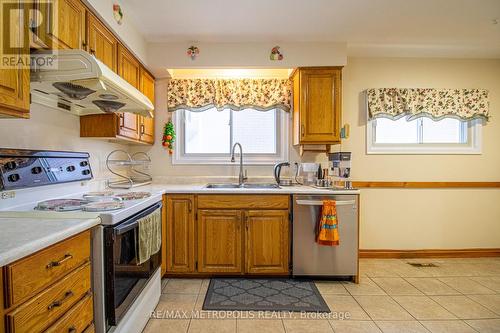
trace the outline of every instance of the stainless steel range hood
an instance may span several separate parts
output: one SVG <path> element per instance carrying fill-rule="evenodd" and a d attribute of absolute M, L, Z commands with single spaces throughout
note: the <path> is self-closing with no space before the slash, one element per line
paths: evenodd
<path fill-rule="evenodd" d="M 148 117 L 152 117 L 153 104 L 147 97 L 134 87 L 93 56 L 82 50 L 58 50 L 51 56 L 46 52 L 38 52 L 32 55 L 31 80 L 30 84 L 32 97 L 32 102 L 44 105 L 80 116 L 83 115 L 119 112 L 126 112 L 133 113 Z"/>

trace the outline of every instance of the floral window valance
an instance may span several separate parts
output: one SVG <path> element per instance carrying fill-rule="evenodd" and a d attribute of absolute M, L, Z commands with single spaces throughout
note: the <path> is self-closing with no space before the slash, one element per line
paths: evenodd
<path fill-rule="evenodd" d="M 192 111 L 204 111 L 211 108 L 216 108 L 220 111 L 228 108 L 237 111 L 250 108 L 263 111 L 279 108 L 285 111 L 290 111 L 291 85 L 289 79 L 173 79 L 169 81 L 168 90 L 168 110 L 173 111 L 181 109 L 186 109 Z"/>
<path fill-rule="evenodd" d="M 488 91 L 483 89 L 439 89 L 417 88 L 406 89 L 394 88 L 382 88 L 378 89 L 368 89 L 367 94 L 369 117 L 371 119 L 382 117 L 393 119 L 397 119 L 404 116 L 409 116 L 410 119 L 425 116 L 429 117 L 435 120 L 439 120 L 445 117 L 453 117 L 462 120 L 483 119 L 487 121 L 489 117 L 489 110 Z"/>

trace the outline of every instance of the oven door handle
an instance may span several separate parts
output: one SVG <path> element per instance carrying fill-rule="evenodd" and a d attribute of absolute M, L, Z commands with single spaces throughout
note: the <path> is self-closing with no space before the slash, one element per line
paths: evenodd
<path fill-rule="evenodd" d="M 159 202 L 158 203 L 154 205 L 142 212 L 128 219 L 121 223 L 117 226 L 113 228 L 115 236 L 116 235 L 120 235 L 128 231 L 137 227 L 138 225 L 138 220 L 148 215 L 149 215 L 158 209 L 162 208 L 162 204 L 163 203 Z"/>

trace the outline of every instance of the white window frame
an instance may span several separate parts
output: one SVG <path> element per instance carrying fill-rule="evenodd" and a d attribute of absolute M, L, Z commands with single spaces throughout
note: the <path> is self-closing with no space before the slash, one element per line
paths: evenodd
<path fill-rule="evenodd" d="M 178 110 L 174 112 L 172 119 L 176 129 L 177 133 L 174 152 L 172 160 L 172 164 L 189 165 L 187 164 L 224 165 L 235 165 L 230 160 L 230 154 L 186 154 L 185 151 L 184 117 L 185 110 Z M 276 116 L 276 142 L 276 154 L 251 154 L 245 152 L 245 148 L 243 145 L 243 161 L 245 165 L 273 165 L 277 163 L 288 161 L 289 151 L 289 133 L 290 113 L 277 109 Z M 239 154 L 238 148 L 235 154 Z"/>
<path fill-rule="evenodd" d="M 415 144 L 393 143 L 376 143 L 376 119 L 368 121 L 366 128 L 366 138 L 367 154 L 444 154 L 442 155 L 451 154 L 482 154 L 482 123 L 480 119 L 472 120 L 467 122 L 467 143 L 462 144 L 448 143 L 427 143 Z"/>

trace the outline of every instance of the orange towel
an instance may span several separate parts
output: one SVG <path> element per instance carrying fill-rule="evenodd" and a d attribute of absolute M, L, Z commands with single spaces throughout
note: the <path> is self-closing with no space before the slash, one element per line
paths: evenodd
<path fill-rule="evenodd" d="M 317 227 L 316 242 L 321 245 L 335 246 L 339 245 L 339 241 L 338 224 L 336 208 L 336 200 L 324 200 L 323 203 L 322 212 Z"/>

